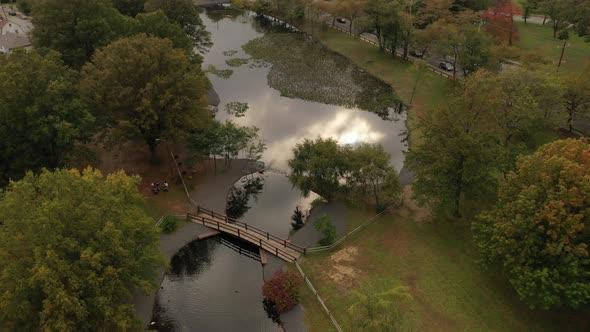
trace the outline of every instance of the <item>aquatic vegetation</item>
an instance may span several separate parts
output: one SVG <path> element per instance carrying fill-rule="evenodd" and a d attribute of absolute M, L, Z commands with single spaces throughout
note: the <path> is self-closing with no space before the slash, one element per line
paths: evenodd
<path fill-rule="evenodd" d="M 226 56 L 232 56 L 239 52 L 236 50 L 225 50 L 227 51 L 223 51 L 223 55 Z"/>
<path fill-rule="evenodd" d="M 229 79 L 233 73 L 234 71 L 230 69 L 218 69 L 214 66 L 213 65 L 209 65 L 207 69 L 207 72 L 209 72 L 223 79 Z"/>
<path fill-rule="evenodd" d="M 234 58 L 226 60 L 226 64 L 231 67 L 239 67 L 249 62 L 249 59 L 241 58 Z"/>
<path fill-rule="evenodd" d="M 304 34 L 294 33 L 270 33 L 252 40 L 241 47 L 256 61 L 264 61 L 272 65 L 268 75 L 268 81 L 269 85 L 280 92 L 282 96 L 301 99 L 354 108 L 358 108 L 376 113 L 385 119 L 390 119 L 403 110 L 403 104 L 389 85 L 372 76 L 356 66 L 349 60 L 327 49 L 319 43 L 314 43 L 305 38 Z"/>
<path fill-rule="evenodd" d="M 249 108 L 248 104 L 244 102 L 237 102 L 233 101 L 235 102 L 230 102 L 225 105 L 225 109 L 228 114 L 233 115 L 236 117 L 243 117 L 245 113 Z"/>

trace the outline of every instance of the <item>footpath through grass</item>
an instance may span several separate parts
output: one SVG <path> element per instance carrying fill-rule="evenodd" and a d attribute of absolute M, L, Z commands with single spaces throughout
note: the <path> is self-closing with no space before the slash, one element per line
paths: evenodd
<path fill-rule="evenodd" d="M 548 58 L 557 66 L 560 57 L 563 44 L 562 40 L 553 39 L 553 31 L 550 24 L 543 25 L 530 23 L 526 24 L 522 22 L 518 22 L 520 38 L 519 45 L 524 50 L 531 51 L 535 51 Z M 575 32 L 570 30 L 569 35 L 570 39 L 567 42 L 568 47 L 566 47 L 562 64 L 560 70 L 562 74 L 572 73 L 578 71 L 590 62 L 590 43 L 586 43 L 583 38 L 579 37 Z"/>
<path fill-rule="evenodd" d="M 320 28 L 320 26 L 317 22 L 313 24 L 313 36 L 330 49 L 348 58 L 364 70 L 387 83 L 390 84 L 403 101 L 408 104 L 410 100 L 416 77 L 416 73 L 412 69 L 412 64 L 388 53 L 379 51 L 378 47 L 369 44 L 349 35 L 329 27 Z M 421 79 L 415 94 L 412 108 L 408 114 L 410 131 L 412 131 L 417 119 L 426 112 L 437 108 L 443 102 L 451 81 L 437 74 L 428 71 Z M 310 34 L 312 33 L 312 25 L 308 20 L 299 25 L 300 29 Z M 412 134 L 412 140 L 418 135 Z"/>
<path fill-rule="evenodd" d="M 590 328 L 588 312 L 549 311 L 531 310 L 520 301 L 513 290 L 497 271 L 492 270 L 484 271 L 476 261 L 476 256 L 467 225 L 455 223 L 424 223 L 397 215 L 390 215 L 369 226 L 335 251 L 306 256 L 302 266 L 345 331 L 359 330 L 358 325 L 351 321 L 348 309 L 355 300 L 354 291 L 377 293 L 401 285 L 409 289 L 412 299 L 396 307 L 398 329 L 414 331 L 550 331 L 565 330 L 586 331 Z M 324 331 L 333 329 L 327 317 L 319 308 L 313 295 L 306 290 L 301 298 L 306 312 L 306 323 L 310 331 Z M 351 211 L 356 220 L 365 220 L 371 214 Z"/>

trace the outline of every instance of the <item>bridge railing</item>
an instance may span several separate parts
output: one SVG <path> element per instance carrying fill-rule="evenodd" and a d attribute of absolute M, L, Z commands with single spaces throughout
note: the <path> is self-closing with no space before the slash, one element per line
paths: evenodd
<path fill-rule="evenodd" d="M 246 229 L 246 230 L 250 230 L 262 236 L 266 237 L 268 241 L 272 240 L 283 245 L 283 247 L 292 249 L 303 254 L 307 252 L 306 248 L 299 246 L 293 243 L 286 239 L 284 239 L 269 233 L 256 227 L 229 217 L 225 215 L 210 210 L 197 205 L 197 214 L 201 213 L 206 215 L 210 215 L 212 219 L 213 218 L 217 218 L 225 220 L 226 222 L 238 225 Z"/>
<path fill-rule="evenodd" d="M 235 226 L 230 223 L 219 222 L 218 220 L 211 219 L 203 216 L 187 213 L 187 218 L 192 219 L 205 226 L 227 233 L 235 235 L 252 243 L 256 244 L 261 248 L 266 250 L 276 255 L 277 257 L 284 258 L 291 261 L 295 261 L 298 257 L 278 247 L 276 241 L 274 243 L 255 236 L 247 232 L 241 232 L 240 228 Z"/>

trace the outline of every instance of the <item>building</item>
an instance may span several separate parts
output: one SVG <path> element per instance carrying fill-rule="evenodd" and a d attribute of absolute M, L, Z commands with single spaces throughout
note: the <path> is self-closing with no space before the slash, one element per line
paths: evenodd
<path fill-rule="evenodd" d="M 0 52 L 5 53 L 9 53 L 17 49 L 27 49 L 31 48 L 31 43 L 29 38 L 25 35 L 21 35 L 13 33 L 7 33 L 5 34 L 0 34 Z"/>

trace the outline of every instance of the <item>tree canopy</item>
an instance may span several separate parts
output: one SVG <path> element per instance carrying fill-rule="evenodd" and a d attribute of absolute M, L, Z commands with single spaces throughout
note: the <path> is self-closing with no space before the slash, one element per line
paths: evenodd
<path fill-rule="evenodd" d="M 179 24 L 192 41 L 195 47 L 200 51 L 206 51 L 212 44 L 210 38 L 210 33 L 206 30 L 200 17 L 198 7 L 190 0 L 147 0 L 145 6 L 146 11 L 150 12 L 160 9 L 173 21 Z"/>
<path fill-rule="evenodd" d="M 171 41 L 141 34 L 119 40 L 97 51 L 92 63 L 88 63 L 82 70 L 81 92 L 91 105 L 96 105 L 95 113 L 102 119 L 125 137 L 136 137 L 144 139 L 154 156 L 159 137 L 171 139 L 183 136 L 189 130 L 206 126 L 209 120 L 209 115 L 205 108 L 203 96 L 207 92 L 208 84 L 199 66 L 191 62 L 183 50 L 174 49 Z"/>
<path fill-rule="evenodd" d="M 407 155 L 406 162 L 416 175 L 416 180 L 413 185 L 415 195 L 421 203 L 430 205 L 438 215 L 442 216 L 450 212 L 456 217 L 461 215 L 461 210 L 466 197 L 494 197 L 496 178 L 512 169 L 518 155 L 532 151 L 553 138 L 553 131 L 561 122 L 560 112 L 563 107 L 563 86 L 553 75 L 542 72 L 523 69 L 513 69 L 496 75 L 485 71 L 479 71 L 465 80 L 453 93 L 447 106 L 437 111 L 427 114 L 418 125 L 422 138 L 419 143 L 411 148 Z"/>
<path fill-rule="evenodd" d="M 38 48 L 48 48 L 60 52 L 65 63 L 71 67 L 79 68 L 90 59 L 96 49 L 107 44 L 116 39 L 126 30 L 126 20 L 112 5 L 110 0 L 46 0 L 32 2 L 32 14 L 34 27 L 33 32 L 33 43 Z"/>
<path fill-rule="evenodd" d="M 474 236 L 485 263 L 498 263 L 502 265 L 510 282 L 524 301 L 532 307 L 549 308 L 566 306 L 576 308 L 590 304 L 590 260 L 588 248 L 590 244 L 590 145 L 588 141 L 571 139 L 558 141 L 545 145 L 532 155 L 519 160 L 516 170 L 510 172 L 499 188 L 497 205 L 490 211 L 483 214 L 478 221 L 473 223 Z"/>
<path fill-rule="evenodd" d="M 89 168 L 82 172 L 71 170 L 44 171 L 39 175 L 28 174 L 19 182 L 12 182 L 0 200 L 0 309 L 0 325 L 10 330 L 78 331 L 135 329 L 139 327 L 134 315 L 133 307 L 128 303 L 134 290 L 138 288 L 148 290 L 156 286 L 156 269 L 164 262 L 159 252 L 158 232 L 151 218 L 145 213 L 143 199 L 137 189 L 139 178 L 126 176 L 122 171 L 104 177 L 99 171 Z"/>
<path fill-rule="evenodd" d="M 68 159 L 72 158 L 82 143 L 89 141 L 94 131 L 94 119 L 77 93 L 78 74 L 64 65 L 56 52 L 50 52 L 44 56 L 35 51 L 29 52 L 18 52 L 8 55 L 0 54 L 0 127 L 0 185 L 5 185 L 10 177 L 15 180 L 22 177 L 27 170 L 37 171 L 43 167 L 52 168 L 65 165 Z"/>
<path fill-rule="evenodd" d="M 390 203 L 401 192 L 396 170 L 390 164 L 390 155 L 384 151 L 380 145 L 362 144 L 355 146 L 341 146 L 333 139 L 318 138 L 314 140 L 307 139 L 293 147 L 294 157 L 288 161 L 291 169 L 290 181 L 306 194 L 312 191 L 327 199 L 333 198 L 336 194 L 341 193 L 346 195 L 351 199 L 359 198 L 364 201 L 370 194 L 375 200 L 375 204 L 379 209 L 384 204 Z"/>

